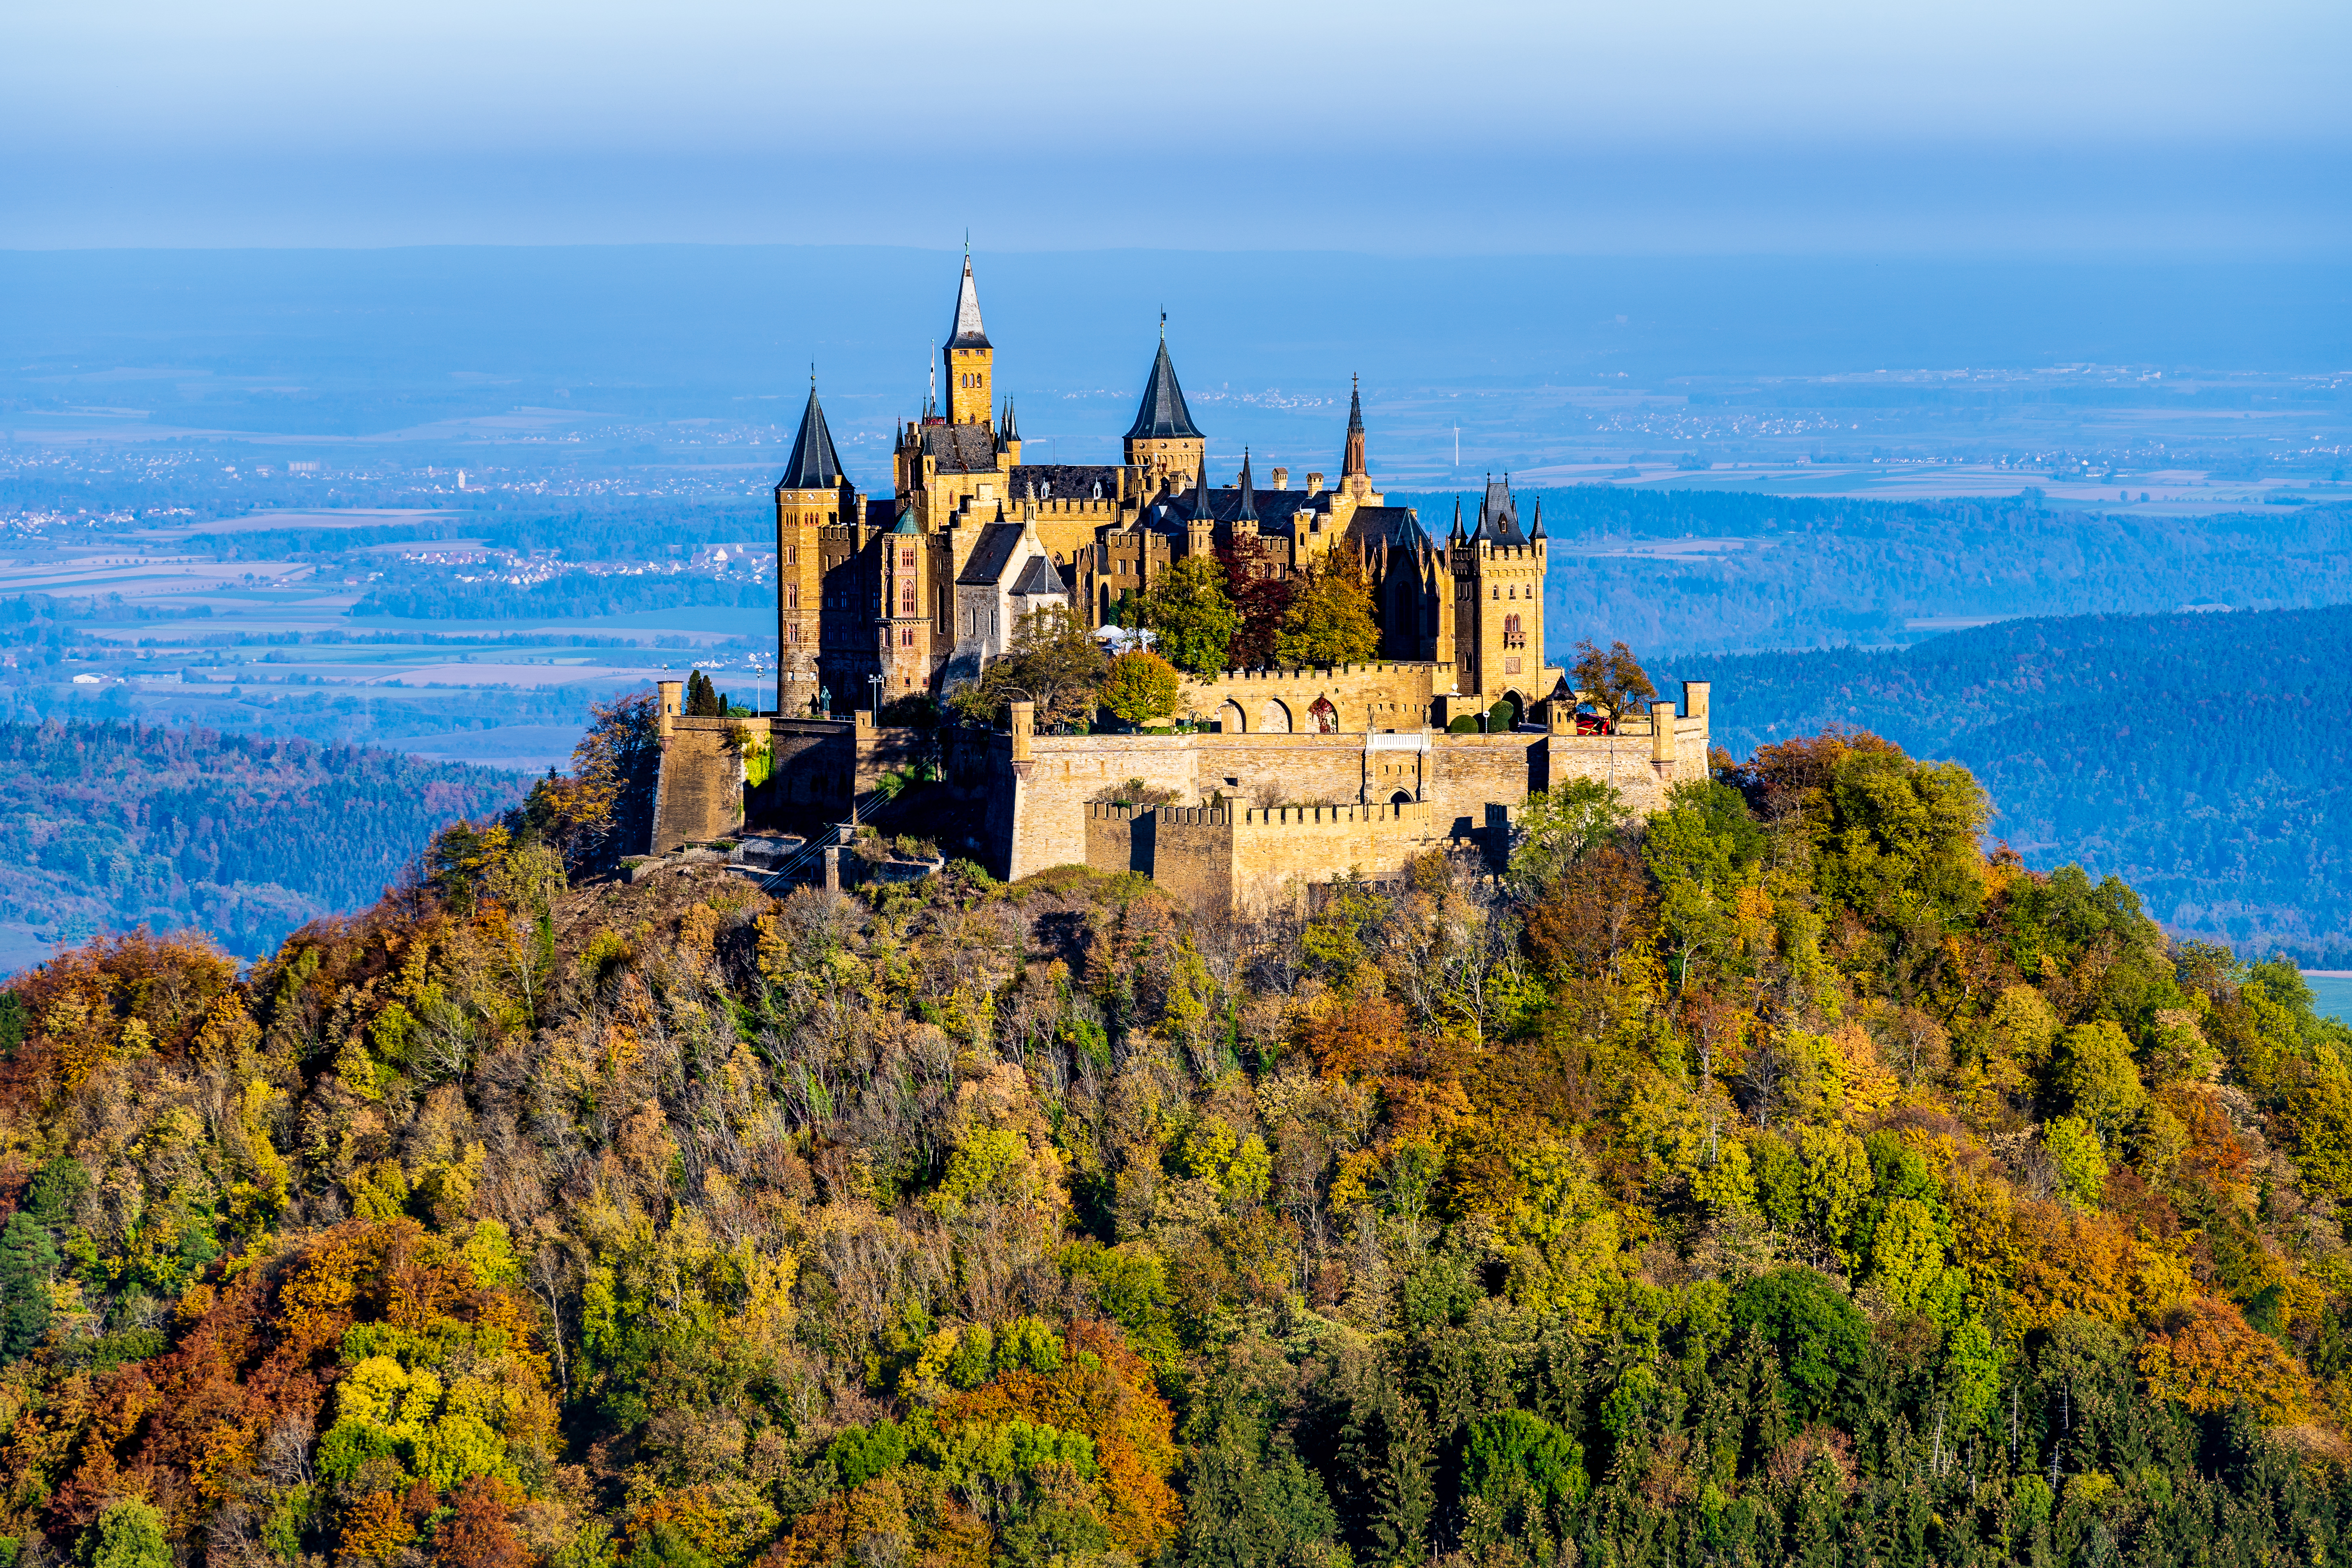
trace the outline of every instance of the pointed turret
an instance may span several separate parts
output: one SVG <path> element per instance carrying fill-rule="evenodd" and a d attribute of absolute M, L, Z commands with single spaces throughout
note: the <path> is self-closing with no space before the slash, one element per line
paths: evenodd
<path fill-rule="evenodd" d="M 842 483 L 842 467 L 815 389 L 813 384 L 803 417 L 783 476 L 777 488 L 784 489 L 830 489 Z"/>
<path fill-rule="evenodd" d="M 1178 476 L 1200 484 L 1206 483 L 1205 438 L 1191 416 L 1166 344 L 1166 313 L 1161 314 L 1160 341 L 1136 416 L 1122 442 L 1127 465 L 1143 471 L 1147 489 L 1157 481 L 1171 486 Z"/>
<path fill-rule="evenodd" d="M 1529 534 L 1530 541 L 1544 541 L 1547 537 L 1541 521 L 1541 499 L 1538 494 L 1535 503 L 1532 526 Z"/>
<path fill-rule="evenodd" d="M 1213 525 L 1215 520 L 1211 488 L 1204 474 L 1193 487 L 1193 500 L 1192 520 L 1205 525 Z"/>
<path fill-rule="evenodd" d="M 1454 515 L 1449 535 L 1449 544 L 1458 544 L 1464 542 L 1462 498 L 1457 494 L 1454 499 Z"/>
<path fill-rule="evenodd" d="M 1006 402 L 1002 431 L 1002 442 L 1008 447 L 1019 440 L 1013 402 L 1009 396 Z"/>
<path fill-rule="evenodd" d="M 1249 451 L 1245 447 L 1244 458 L 1237 482 L 1241 499 L 1235 520 L 1237 523 L 1244 520 L 1254 524 L 1258 521 L 1254 503 L 1254 486 Z"/>
<path fill-rule="evenodd" d="M 1203 439 L 1202 432 L 1193 424 L 1163 338 L 1160 343 L 1136 418 L 1127 434 L 1128 440 Z"/>

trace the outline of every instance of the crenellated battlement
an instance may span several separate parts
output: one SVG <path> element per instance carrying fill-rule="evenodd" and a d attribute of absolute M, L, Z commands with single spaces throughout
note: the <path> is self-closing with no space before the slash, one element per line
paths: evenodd
<path fill-rule="evenodd" d="M 1196 685 L 1213 686 L 1237 682 L 1260 686 L 1320 687 L 1337 678 L 1387 677 L 1404 675 L 1416 678 L 1427 671 L 1434 689 L 1449 689 L 1455 668 L 1451 662 L 1381 661 L 1328 667 L 1289 668 L 1238 668 L 1223 671 L 1208 681 L 1193 681 Z"/>
<path fill-rule="evenodd" d="M 1426 801 L 1395 804 L 1277 806 L 1244 809 L 1242 817 L 1243 826 L 1251 827 L 1345 826 L 1395 825 L 1411 828 L 1426 826 L 1433 816 L 1433 808 Z"/>

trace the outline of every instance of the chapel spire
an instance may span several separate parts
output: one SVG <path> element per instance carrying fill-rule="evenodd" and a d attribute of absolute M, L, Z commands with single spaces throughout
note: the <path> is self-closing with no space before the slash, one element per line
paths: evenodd
<path fill-rule="evenodd" d="M 1352 374 L 1350 405 L 1341 471 L 1342 479 L 1366 475 L 1365 430 L 1361 411 L 1360 387 L 1356 378 Z"/>

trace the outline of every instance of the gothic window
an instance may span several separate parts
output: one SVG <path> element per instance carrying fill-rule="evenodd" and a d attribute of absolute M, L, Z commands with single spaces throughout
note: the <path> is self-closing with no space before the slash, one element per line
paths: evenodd
<path fill-rule="evenodd" d="M 798 609 L 800 605 L 800 589 L 798 585 L 788 585 L 786 590 L 787 595 L 787 607 L 793 609 Z"/>
<path fill-rule="evenodd" d="M 915 643 L 915 634 L 913 628 L 909 627 L 901 629 L 900 637 L 900 646 L 907 647 L 912 647 Z"/>
<path fill-rule="evenodd" d="M 913 616 L 916 612 L 916 592 L 913 584 L 902 584 L 900 595 L 900 615 L 905 616 Z"/>
<path fill-rule="evenodd" d="M 1504 625 L 1504 639 L 1506 647 L 1517 647 L 1525 645 L 1521 616 L 1517 614 L 1506 616 Z"/>
<path fill-rule="evenodd" d="M 913 570 L 917 564 L 917 552 L 913 547 L 903 547 L 900 552 L 900 565 L 903 570 Z"/>
<path fill-rule="evenodd" d="M 798 623 L 792 623 L 787 626 L 787 641 L 793 644 L 798 644 L 801 640 L 801 628 Z"/>

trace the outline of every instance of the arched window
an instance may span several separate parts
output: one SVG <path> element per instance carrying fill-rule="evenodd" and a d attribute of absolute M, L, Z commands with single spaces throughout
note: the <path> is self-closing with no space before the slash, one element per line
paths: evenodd
<path fill-rule="evenodd" d="M 1309 709 L 1309 714 L 1315 731 L 1322 733 L 1335 733 L 1339 728 L 1338 715 L 1334 707 L 1327 699 L 1318 697 Z"/>

